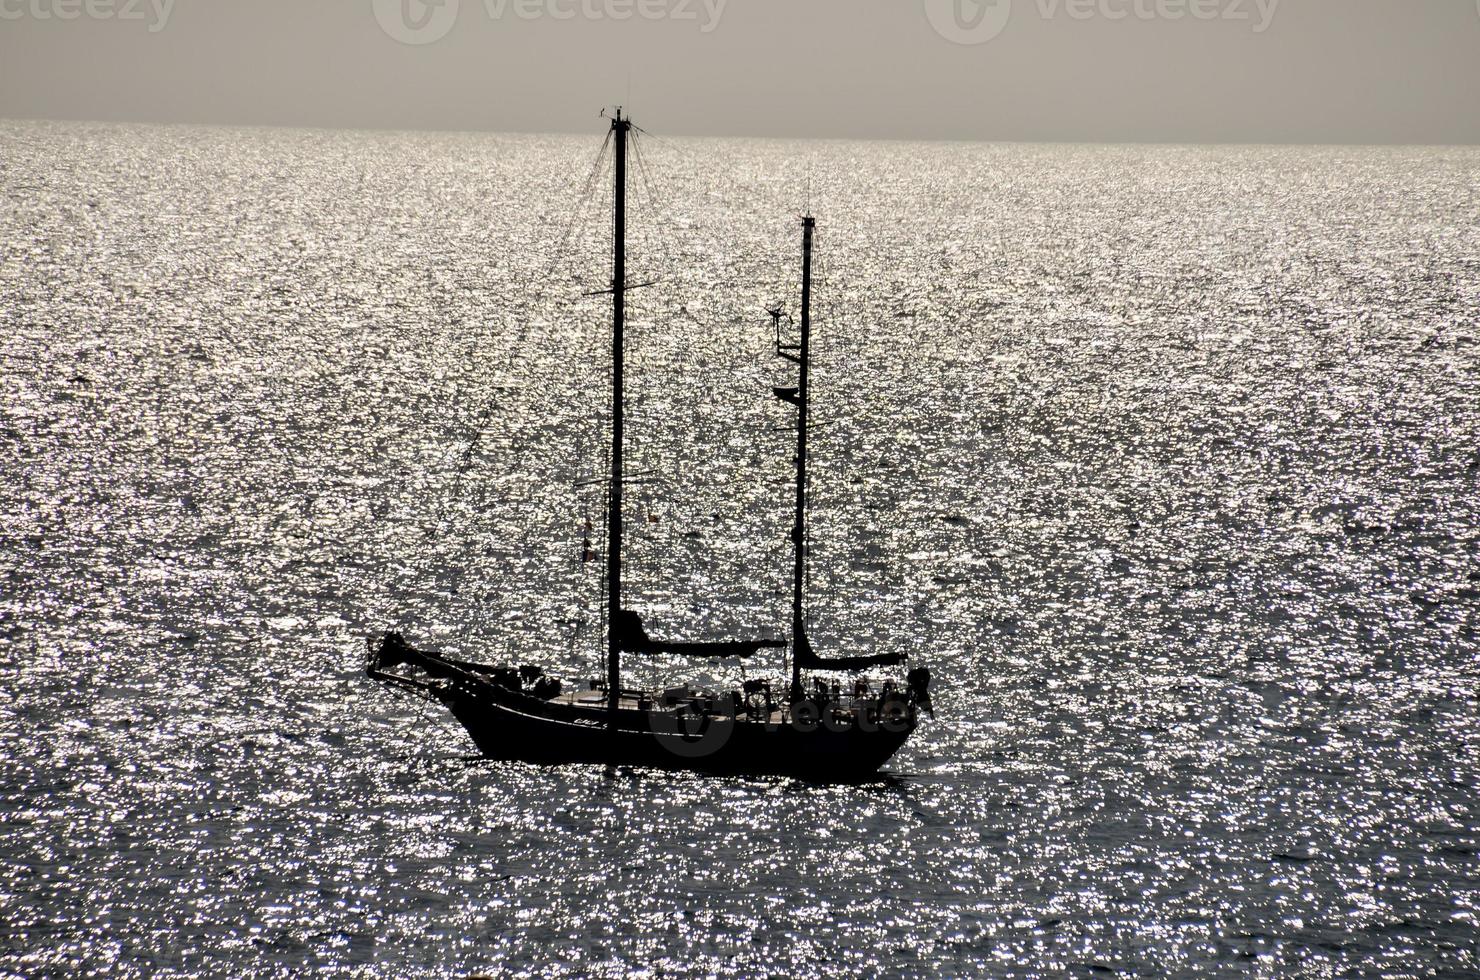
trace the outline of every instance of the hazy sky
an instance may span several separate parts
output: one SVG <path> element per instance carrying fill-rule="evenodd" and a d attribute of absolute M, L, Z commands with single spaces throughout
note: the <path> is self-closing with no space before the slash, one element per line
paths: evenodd
<path fill-rule="evenodd" d="M 396 128 L 592 131 L 601 105 L 627 101 L 656 133 L 989 139 L 1480 143 L 1480 0 L 604 0 L 350 0 L 348 0 L 0 0 L 0 116 Z"/>

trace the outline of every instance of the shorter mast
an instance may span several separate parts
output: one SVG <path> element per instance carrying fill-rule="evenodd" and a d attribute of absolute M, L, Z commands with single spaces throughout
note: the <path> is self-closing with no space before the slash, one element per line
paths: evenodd
<path fill-rule="evenodd" d="M 813 651 L 807 632 L 805 614 L 806 562 L 808 551 L 807 517 L 810 390 L 810 356 L 815 218 L 809 215 L 803 218 L 803 261 L 801 335 L 799 346 L 783 345 L 780 339 L 780 321 L 783 314 L 779 309 L 770 311 L 777 326 L 777 351 L 780 356 L 799 365 L 799 388 L 774 388 L 776 396 L 798 408 L 798 436 L 796 460 L 796 515 L 791 536 L 794 548 L 791 696 L 793 703 L 803 698 L 801 670 L 863 671 L 902 664 L 908 658 L 899 654 L 821 658 Z"/>
<path fill-rule="evenodd" d="M 807 542 L 806 519 L 807 513 L 808 423 L 810 380 L 810 349 L 813 239 L 816 223 L 812 216 L 803 217 L 803 256 L 804 260 L 802 290 L 801 337 L 798 345 L 782 344 L 780 323 L 783 313 L 780 308 L 769 311 L 776 325 L 778 355 L 800 366 L 799 388 L 774 388 L 774 395 L 798 408 L 796 467 L 796 502 L 795 521 L 791 534 L 794 552 L 792 619 L 792 658 L 791 699 L 794 703 L 802 698 L 801 671 L 804 663 L 813 660 L 806 633 L 805 610 L 805 579 Z"/>
<path fill-rule="evenodd" d="M 807 637 L 804 606 L 807 539 L 806 535 L 810 366 L 810 349 L 813 240 L 816 222 L 811 215 L 804 217 L 803 268 L 800 349 L 798 353 L 800 365 L 799 387 L 797 391 L 798 423 L 798 442 L 796 460 L 796 512 L 792 538 L 794 546 L 793 645 L 791 694 L 794 701 L 802 698 L 801 671 L 803 661 L 810 653 L 810 645 Z"/>

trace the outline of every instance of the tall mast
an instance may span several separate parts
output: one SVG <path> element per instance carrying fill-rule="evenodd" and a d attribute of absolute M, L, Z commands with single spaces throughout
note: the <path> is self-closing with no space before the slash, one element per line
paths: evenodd
<path fill-rule="evenodd" d="M 801 698 L 801 666 L 803 651 L 810 651 L 805 622 L 804 606 L 806 553 L 806 534 L 810 352 L 813 238 L 816 222 L 810 215 L 803 218 L 804 237 L 800 351 L 800 380 L 796 399 L 799 413 L 796 488 L 796 519 L 792 534 L 794 546 L 793 644 L 791 693 L 794 701 Z"/>
<path fill-rule="evenodd" d="M 624 360 L 626 199 L 625 195 L 628 141 L 631 123 L 618 108 L 612 127 L 615 138 L 614 241 L 613 302 L 613 399 L 612 416 L 611 483 L 609 488 L 607 595 L 608 623 L 608 695 L 609 723 L 615 728 L 620 698 L 620 657 L 621 653 L 623 509 L 624 469 Z"/>

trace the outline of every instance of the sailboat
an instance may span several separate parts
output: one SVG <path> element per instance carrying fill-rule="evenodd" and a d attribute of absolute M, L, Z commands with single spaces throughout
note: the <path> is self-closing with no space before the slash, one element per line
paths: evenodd
<path fill-rule="evenodd" d="M 612 303 L 612 413 L 606 567 L 606 676 L 572 692 L 538 666 L 494 667 L 417 649 L 395 632 L 368 641 L 368 676 L 384 684 L 445 706 L 487 758 L 548 764 L 586 763 L 688 770 L 727 775 L 784 776 L 819 782 L 855 781 L 873 777 L 916 732 L 921 712 L 930 712 L 930 672 L 924 667 L 912 669 L 904 680 L 867 677 L 868 672 L 906 665 L 905 655 L 822 657 L 810 645 L 805 617 L 807 544 L 808 456 L 815 217 L 803 217 L 803 269 L 799 341 L 789 344 L 783 334 L 784 310 L 772 310 L 777 355 L 798 367 L 798 386 L 773 389 L 776 397 L 797 409 L 797 442 L 791 642 L 775 638 L 716 643 L 665 642 L 651 637 L 639 613 L 626 607 L 623 589 L 625 446 L 624 337 L 626 292 L 626 202 L 628 150 L 634 126 L 619 108 L 611 122 L 615 167 Z M 658 691 L 633 690 L 622 686 L 623 656 L 672 656 L 699 659 L 748 659 L 789 648 L 790 682 L 750 680 L 737 690 L 718 692 L 687 684 Z"/>

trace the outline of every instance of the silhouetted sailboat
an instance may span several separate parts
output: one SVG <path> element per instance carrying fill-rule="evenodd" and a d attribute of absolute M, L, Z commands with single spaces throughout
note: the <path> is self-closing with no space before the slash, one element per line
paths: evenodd
<path fill-rule="evenodd" d="M 808 640 L 805 618 L 806 525 L 813 245 L 815 218 L 803 218 L 803 278 L 799 343 L 786 343 L 782 335 L 783 311 L 773 309 L 777 354 L 799 366 L 799 387 L 774 389 L 777 397 L 797 408 L 796 507 L 790 684 L 780 693 L 767 681 L 747 681 L 742 689 L 718 694 L 688 685 L 656 693 L 622 688 L 622 655 L 663 655 L 714 659 L 745 658 L 788 647 L 781 639 L 714 643 L 674 643 L 652 639 L 638 613 L 626 608 L 623 597 L 624 388 L 624 334 L 626 279 L 626 190 L 628 147 L 634 124 L 618 110 L 611 124 L 615 156 L 611 463 L 606 564 L 607 676 L 574 693 L 536 667 L 504 668 L 487 666 L 416 649 L 395 632 L 370 642 L 368 673 L 374 679 L 445 705 L 487 757 L 543 763 L 598 763 L 688 769 L 725 774 L 788 775 L 811 780 L 844 781 L 869 777 L 888 761 L 915 731 L 920 710 L 929 710 L 929 670 L 912 670 L 906 681 L 855 678 L 845 690 L 816 676 L 817 672 L 860 673 L 905 663 L 904 655 L 832 658 L 817 656 Z M 583 558 L 593 557 L 588 533 Z"/>

